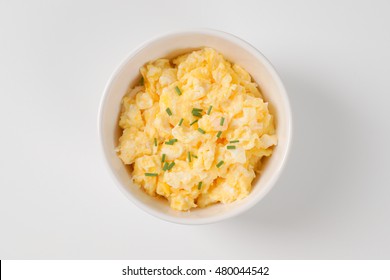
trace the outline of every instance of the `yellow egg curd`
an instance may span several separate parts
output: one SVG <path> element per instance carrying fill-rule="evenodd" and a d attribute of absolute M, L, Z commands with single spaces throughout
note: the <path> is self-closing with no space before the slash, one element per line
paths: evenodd
<path fill-rule="evenodd" d="M 204 48 L 172 59 L 158 59 L 143 66 L 140 70 L 142 77 L 139 85 L 129 89 L 123 99 L 119 125 L 123 130 L 117 149 L 118 155 L 125 165 L 131 165 L 132 178 L 134 182 L 145 190 L 148 195 L 165 197 L 173 209 L 185 211 L 195 207 L 204 207 L 216 203 L 228 203 L 247 197 L 251 190 L 251 183 L 259 171 L 262 157 L 270 156 L 277 140 L 273 123 L 273 118 L 268 109 L 268 103 L 264 101 L 258 86 L 243 68 L 226 60 L 220 53 L 210 48 Z"/>

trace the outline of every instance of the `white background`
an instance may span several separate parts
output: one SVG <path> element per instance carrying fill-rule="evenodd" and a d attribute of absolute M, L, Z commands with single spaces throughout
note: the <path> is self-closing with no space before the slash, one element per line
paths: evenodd
<path fill-rule="evenodd" d="M 0 258 L 132 259 L 245 258 L 272 259 L 365 259 L 390 258 L 390 32 L 389 1 L 95 1 L 9 1 L 0 1 L 0 222 Z M 221 223 L 203 226 L 183 226 L 160 221 L 144 213 L 129 202 L 115 186 L 103 164 L 97 134 L 97 111 L 103 88 L 113 70 L 128 53 L 144 41 L 166 32 L 191 27 L 209 27 L 233 33 L 254 45 L 270 59 L 282 77 L 292 104 L 294 116 L 294 141 L 290 158 L 283 175 L 272 192 L 252 210 L 238 217 Z"/>

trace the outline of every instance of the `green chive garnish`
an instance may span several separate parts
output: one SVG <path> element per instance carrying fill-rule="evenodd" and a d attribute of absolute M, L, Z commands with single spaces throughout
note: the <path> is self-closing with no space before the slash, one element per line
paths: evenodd
<path fill-rule="evenodd" d="M 154 138 L 154 144 L 157 148 L 157 140 L 158 139 Z"/>
<path fill-rule="evenodd" d="M 178 125 L 181 126 L 184 120 L 182 117 Z"/>
<path fill-rule="evenodd" d="M 236 149 L 236 146 L 232 145 L 230 145 L 226 147 L 228 148 L 226 149 Z"/>
<path fill-rule="evenodd" d="M 220 168 L 224 163 L 225 162 L 221 160 L 216 166 L 218 167 L 216 168 Z"/>
<path fill-rule="evenodd" d="M 202 117 L 201 113 L 202 111 L 202 109 L 197 108 L 193 108 L 192 110 L 192 114 L 193 116 Z"/>
<path fill-rule="evenodd" d="M 191 124 L 190 122 L 190 126 L 191 126 L 199 121 L 197 120 L 193 121 Z"/>
<path fill-rule="evenodd" d="M 176 92 L 179 96 L 183 94 L 182 93 L 178 86 L 176 86 L 175 89 Z"/>
<path fill-rule="evenodd" d="M 198 190 L 200 190 L 202 186 L 202 181 L 198 183 Z"/>
<path fill-rule="evenodd" d="M 221 138 L 220 137 L 222 133 L 222 131 L 219 131 L 216 136 L 217 138 Z"/>
<path fill-rule="evenodd" d="M 198 127 L 198 131 L 203 134 L 207 133 L 203 130 L 204 129 L 199 128 Z"/>
<path fill-rule="evenodd" d="M 198 158 L 196 155 L 192 154 L 192 157 L 197 158 Z"/>
<path fill-rule="evenodd" d="M 159 175 L 156 173 L 145 173 L 145 176 L 151 177 L 155 177 Z"/>
<path fill-rule="evenodd" d="M 207 115 L 210 115 L 211 109 L 212 111 L 213 106 L 210 106 L 207 112 Z"/>
<path fill-rule="evenodd" d="M 144 86 L 144 80 L 143 76 L 142 76 L 139 82 L 140 85 L 143 86 Z"/>
<path fill-rule="evenodd" d="M 168 141 L 164 143 L 168 145 L 172 145 L 179 140 L 175 139 L 171 139 Z"/>
<path fill-rule="evenodd" d="M 172 116 L 172 113 L 169 107 L 168 109 L 167 107 L 166 111 L 169 116 Z"/>
<path fill-rule="evenodd" d="M 162 158 L 161 162 L 165 162 L 166 154 L 162 154 Z"/>
<path fill-rule="evenodd" d="M 239 143 L 239 140 L 233 140 L 231 141 L 229 142 L 231 143 Z"/>
<path fill-rule="evenodd" d="M 163 171 L 166 171 L 168 169 L 169 165 L 168 161 L 167 163 L 166 161 L 163 167 Z"/>
<path fill-rule="evenodd" d="M 188 154 L 188 161 L 191 162 L 191 155 L 189 151 Z"/>
<path fill-rule="evenodd" d="M 223 116 L 220 121 L 220 126 L 223 126 L 225 119 Z"/>
<path fill-rule="evenodd" d="M 167 170 L 171 170 L 175 164 L 175 162 L 173 162 L 168 166 Z"/>

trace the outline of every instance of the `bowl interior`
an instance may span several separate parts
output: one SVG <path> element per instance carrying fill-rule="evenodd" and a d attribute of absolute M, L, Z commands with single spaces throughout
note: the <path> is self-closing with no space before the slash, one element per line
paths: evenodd
<path fill-rule="evenodd" d="M 251 207 L 269 191 L 278 177 L 286 157 L 290 139 L 290 110 L 287 96 L 278 76 L 270 64 L 259 52 L 249 45 L 236 37 L 221 32 L 211 31 L 194 31 L 173 34 L 158 38 L 145 44 L 127 58 L 113 75 L 106 88 L 100 110 L 100 133 L 105 157 L 115 179 L 120 187 L 129 198 L 139 206 L 151 214 L 169 221 L 190 224 L 195 224 L 213 222 L 235 215 Z M 261 88 L 265 101 L 269 102 L 269 107 L 275 118 L 275 125 L 278 138 L 278 144 L 275 148 L 272 156 L 264 161 L 262 174 L 253 182 L 253 190 L 247 198 L 227 205 L 218 204 L 202 209 L 196 209 L 189 212 L 181 212 L 172 210 L 164 199 L 153 198 L 149 196 L 132 183 L 130 173 L 118 157 L 115 151 L 120 133 L 118 122 L 121 100 L 129 86 L 136 84 L 140 80 L 139 68 L 149 61 L 164 57 L 172 58 L 179 55 L 202 47 L 211 47 L 223 54 L 230 61 L 236 63 L 248 71 Z"/>

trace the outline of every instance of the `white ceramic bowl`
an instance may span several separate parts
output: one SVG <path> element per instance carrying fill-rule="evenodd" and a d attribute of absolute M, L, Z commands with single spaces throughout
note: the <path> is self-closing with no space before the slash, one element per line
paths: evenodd
<path fill-rule="evenodd" d="M 272 188 L 279 176 L 286 161 L 290 145 L 292 128 L 290 107 L 287 95 L 283 85 L 278 75 L 270 63 L 257 49 L 240 39 L 230 34 L 218 31 L 201 29 L 177 32 L 169 34 L 150 40 L 134 51 L 123 61 L 110 78 L 107 84 L 101 101 L 98 120 L 99 132 L 105 161 L 116 183 L 126 196 L 139 207 L 148 213 L 167 221 L 184 224 L 203 224 L 215 222 L 227 219 L 244 212 L 260 201 Z M 260 86 L 265 100 L 270 103 L 270 110 L 274 114 L 278 143 L 271 157 L 264 162 L 262 174 L 253 183 L 253 189 L 247 198 L 228 204 L 218 204 L 201 209 L 195 209 L 188 212 L 181 212 L 171 209 L 166 201 L 149 196 L 132 183 L 130 175 L 115 152 L 120 132 L 118 125 L 118 117 L 120 110 L 121 100 L 129 86 L 137 83 L 140 77 L 139 68 L 147 62 L 159 58 L 167 57 L 171 58 L 195 49 L 206 46 L 213 48 L 221 53 L 229 60 L 236 63 L 246 69 Z"/>

